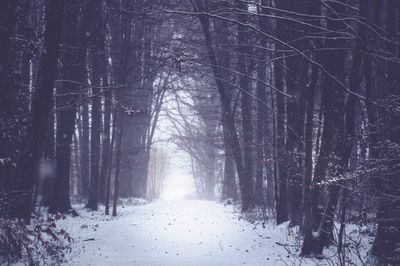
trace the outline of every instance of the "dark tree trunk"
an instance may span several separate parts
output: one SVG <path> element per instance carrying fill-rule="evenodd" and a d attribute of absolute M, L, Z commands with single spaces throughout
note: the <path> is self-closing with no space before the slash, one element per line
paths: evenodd
<path fill-rule="evenodd" d="M 222 199 L 230 199 L 234 201 L 238 201 L 238 189 L 236 179 L 235 163 L 235 159 L 233 155 L 234 149 L 229 141 L 230 141 L 229 134 L 227 134 L 228 128 L 225 121 L 227 118 L 225 113 L 222 113 L 221 120 L 222 118 L 223 135 L 224 161 L 224 177 L 223 184 Z M 228 37 L 226 34 L 222 34 L 228 26 L 225 21 L 216 21 L 214 26 L 216 33 L 216 45 L 218 50 L 218 43 L 224 43 L 228 42 Z M 228 66 L 230 62 L 230 57 L 226 50 L 220 48 L 219 53 L 219 64 L 223 66 Z M 229 99 L 223 99 L 228 102 L 225 106 L 229 109 L 225 112 L 231 112 L 231 94 L 226 94 Z M 221 70 L 220 75 L 225 77 L 227 81 L 230 77 L 229 72 Z M 210 44 L 207 49 L 209 53 L 214 54 L 214 48 L 210 42 Z M 230 84 L 221 82 L 219 86 L 224 86 L 223 90 L 228 90 L 224 87 L 230 88 Z M 211 36 L 208 32 L 204 32 L 204 35 L 207 36 L 206 40 L 211 40 Z M 223 112 L 225 111 L 224 107 L 220 109 Z M 216 56 L 213 61 L 217 62 Z M 220 99 L 222 99 L 220 93 Z"/>
<path fill-rule="evenodd" d="M 13 72 L 13 63 L 14 61 L 12 57 L 14 53 L 12 52 L 13 48 L 13 42 L 12 37 L 15 31 L 15 27 L 17 22 L 17 9 L 21 7 L 21 1 L 13 0 L 5 0 L 0 2 L 0 67 L 0 93 L 3 97 L 0 97 L 0 114 L 2 118 L 7 116 L 11 112 L 15 112 L 16 96 L 18 91 L 16 87 L 16 81 Z M 1 138 L 0 141 L 1 146 L 5 151 L 9 150 L 5 139 Z"/>
<path fill-rule="evenodd" d="M 267 126 L 268 112 L 266 105 L 267 105 L 267 93 L 265 84 L 266 82 L 266 68 L 264 63 L 262 63 L 256 67 L 258 67 L 257 78 L 259 80 L 257 84 L 257 96 L 258 100 L 257 105 L 257 144 L 256 149 L 257 153 L 256 162 L 256 166 L 255 201 L 258 206 L 262 206 L 265 202 L 264 201 L 263 189 L 264 179 L 264 171 L 265 159 L 266 155 L 263 152 L 267 149 L 263 146 L 266 144 L 265 141 L 267 130 L 266 131 Z"/>
<path fill-rule="evenodd" d="M 92 114 L 91 134 L 90 145 L 91 149 L 90 156 L 90 173 L 89 194 L 89 198 L 86 207 L 93 210 L 97 210 L 98 206 L 98 194 L 99 184 L 100 150 L 100 141 L 101 119 L 101 107 L 100 98 L 101 97 L 97 96 L 92 99 Z M 97 94 L 98 91 L 94 89 L 93 94 Z M 98 85 L 100 83 L 94 83 Z"/>
<path fill-rule="evenodd" d="M 236 179 L 235 168 L 235 164 L 233 158 L 226 154 L 225 153 L 224 160 L 224 175 L 222 193 L 222 198 L 223 200 L 230 199 L 234 201 L 238 200 L 237 188 Z"/>
<path fill-rule="evenodd" d="M 205 195 L 207 200 L 213 200 L 215 197 L 215 182 L 216 184 L 215 175 L 216 158 L 215 139 L 215 126 L 209 121 L 206 126 L 206 137 L 207 141 L 206 154 L 207 158 L 206 159 L 206 164 L 207 170 L 206 168 L 205 187 Z"/>
<path fill-rule="evenodd" d="M 303 213 L 304 217 L 311 217 L 311 209 L 312 203 L 311 194 L 311 188 L 313 172 L 313 158 L 312 160 L 313 152 L 313 131 L 314 111 L 315 89 L 317 84 L 318 76 L 318 69 L 315 65 L 312 68 L 310 85 L 308 87 L 306 93 L 306 118 L 305 141 L 305 159 L 303 185 Z M 304 226 L 304 219 L 302 223 L 303 228 Z"/>
<path fill-rule="evenodd" d="M 115 148 L 116 130 L 116 108 L 113 109 L 113 114 L 112 118 L 113 120 L 112 124 L 111 141 L 109 151 L 109 159 L 107 171 L 106 175 L 105 194 L 105 215 L 109 215 L 110 200 L 111 188 L 111 178 L 115 154 L 114 152 Z"/>
<path fill-rule="evenodd" d="M 319 254 L 319 238 L 322 232 L 318 231 L 323 211 L 320 206 L 323 204 L 322 190 L 320 182 L 325 180 L 325 176 L 328 169 L 328 164 L 332 161 L 331 154 L 334 150 L 335 145 L 340 142 L 343 137 L 343 128 L 344 90 L 338 82 L 330 77 L 324 77 L 325 81 L 321 99 L 324 113 L 324 121 L 320 151 L 316 164 L 311 194 L 312 201 L 310 216 L 305 217 L 305 236 L 302 248 L 302 255 L 307 256 Z M 344 77 L 344 52 L 339 49 L 331 49 L 325 52 L 322 56 L 324 62 L 333 62 L 323 67 L 332 75 L 340 79 Z M 336 20 L 327 19 L 327 28 L 335 31 L 339 30 L 342 26 L 342 21 L 335 19 Z M 331 5 L 334 11 L 329 12 L 330 18 L 337 18 L 337 12 L 343 13 L 344 6 L 340 3 L 336 3 Z M 337 39 L 329 41 L 329 48 L 341 48 L 343 44 L 341 39 Z M 318 233 L 313 235 L 313 231 Z"/>
<path fill-rule="evenodd" d="M 19 200 L 13 207 L 10 214 L 11 217 L 22 218 L 29 222 L 32 209 L 32 199 L 35 186 L 37 184 L 38 168 L 42 155 L 43 145 L 46 135 L 46 131 L 48 124 L 48 119 L 52 105 L 54 82 L 57 70 L 57 61 L 59 53 L 59 49 L 61 26 L 63 17 L 64 1 L 62 0 L 47 1 L 46 10 L 46 25 L 44 39 L 44 48 L 46 52 L 41 57 L 39 63 L 37 83 L 32 102 L 32 118 L 31 123 L 24 141 L 24 150 L 17 168 L 19 172 L 17 178 L 13 183 L 11 190 L 18 191 L 22 191 Z"/>
<path fill-rule="evenodd" d="M 268 114 L 267 83 L 267 65 L 262 61 L 260 61 L 257 66 L 257 85 L 256 89 L 257 105 L 257 111 L 256 118 L 257 116 L 256 143 L 256 151 L 257 155 L 256 160 L 255 193 L 255 201 L 258 206 L 264 206 L 265 204 L 266 197 L 271 198 L 271 195 L 264 195 L 264 171 L 267 176 L 267 164 L 268 149 L 267 145 L 268 139 Z M 261 3 L 263 7 L 259 11 L 263 16 L 260 17 L 258 22 L 261 29 L 264 33 L 269 34 L 270 21 L 265 16 L 270 15 L 267 8 L 269 5 L 269 1 L 263 0 Z M 266 48 L 268 47 L 268 39 L 261 35 L 260 43 L 261 47 Z M 267 56 L 265 55 L 265 51 L 262 50 L 259 55 L 262 60 L 267 60 Z M 269 180 L 267 187 L 271 189 L 272 178 L 270 177 L 266 179 Z M 270 206 L 272 202 L 268 202 Z"/>
<path fill-rule="evenodd" d="M 236 168 L 239 178 L 239 184 L 242 200 L 242 211 L 248 211 L 254 207 L 254 193 L 253 188 L 249 182 L 248 177 L 248 173 L 246 174 L 244 170 L 243 161 L 241 150 L 233 116 L 230 97 L 223 81 L 226 76 L 223 75 L 218 65 L 212 42 L 209 24 L 210 22 L 206 16 L 200 15 L 199 17 L 203 28 L 206 45 L 215 77 L 222 107 L 222 124 L 224 140 L 224 143 L 227 144 L 226 149 L 226 154 L 231 154 L 235 161 Z"/>
<path fill-rule="evenodd" d="M 302 218 L 302 208 L 301 204 L 302 198 L 302 194 L 304 157 L 302 155 L 304 152 L 304 140 L 305 98 L 305 94 L 308 71 L 308 63 L 301 56 L 291 57 L 289 53 L 285 53 L 286 57 L 286 74 L 285 78 L 286 82 L 287 94 L 291 96 L 286 99 L 286 112 L 287 118 L 286 122 L 287 134 L 286 146 L 287 166 L 288 194 L 290 221 L 290 226 L 300 225 Z M 288 27 L 286 39 L 297 49 L 301 51 L 305 51 L 307 42 L 304 41 L 305 34 L 304 33 L 306 29 L 301 25 L 295 22 L 289 21 L 285 23 Z M 289 11 L 297 13 L 307 13 L 310 8 L 310 1 L 292 3 L 290 0 L 285 4 Z"/>
<path fill-rule="evenodd" d="M 89 190 L 90 168 L 90 157 L 89 134 L 90 136 L 89 127 L 89 103 L 85 102 L 81 107 L 80 122 L 81 129 L 80 136 L 80 142 L 79 140 L 80 148 L 80 179 L 78 193 L 81 197 L 87 198 L 89 194 Z M 83 97 L 87 97 L 87 89 L 85 89 L 85 93 Z"/>
<path fill-rule="evenodd" d="M 288 199 L 287 191 L 288 189 L 288 183 L 286 159 L 286 147 L 285 138 L 286 134 L 285 127 L 285 103 L 284 96 L 279 91 L 276 96 L 277 100 L 277 116 L 276 120 L 277 128 L 276 126 L 277 134 L 276 136 L 277 140 L 276 144 L 277 152 L 277 163 L 278 169 L 277 191 L 276 218 L 277 224 L 280 224 L 289 220 Z M 283 65 L 274 64 L 275 87 L 282 92 L 284 91 L 283 81 L 284 75 L 283 69 Z"/>
<path fill-rule="evenodd" d="M 318 222 L 309 219 L 312 217 L 313 211 L 312 206 L 314 205 L 313 200 L 315 200 L 313 192 L 313 157 L 314 143 L 313 139 L 315 104 L 316 96 L 316 92 L 319 76 L 319 67 L 315 64 L 310 64 L 309 68 L 311 69 L 310 77 L 310 81 L 308 85 L 305 89 L 306 110 L 305 111 L 306 115 L 305 134 L 305 151 L 304 166 L 303 189 L 303 207 L 302 205 L 303 214 L 301 228 L 304 233 L 310 233 L 310 228 L 312 224 Z M 317 1 L 310 1 L 310 9 L 312 14 L 319 15 L 321 11 L 320 3 Z M 315 154 L 318 155 L 319 139 L 321 128 L 320 122 L 318 122 L 317 142 L 315 146 Z M 316 62 L 320 62 L 321 56 L 320 52 L 316 51 L 312 59 Z M 322 46 L 320 41 L 315 41 L 315 48 L 318 49 Z M 319 109 L 319 121 L 323 112 Z M 320 22 L 313 23 L 318 26 Z M 317 214 L 313 218 L 318 219 Z M 320 109 L 322 109 L 322 105 L 321 103 Z"/>
<path fill-rule="evenodd" d="M 119 185 L 120 166 L 121 148 L 122 144 L 122 140 L 124 132 L 124 126 L 123 122 L 124 120 L 123 113 L 122 109 L 117 111 L 117 115 L 118 117 L 116 119 L 117 123 L 116 142 L 116 153 L 115 158 L 116 164 L 115 169 L 114 184 L 113 199 L 113 203 L 112 216 L 116 216 L 117 214 L 117 206 L 119 195 L 119 189 L 120 183 Z"/>
<path fill-rule="evenodd" d="M 289 220 L 288 184 L 288 166 L 287 164 L 288 160 L 286 152 L 286 142 L 287 134 L 285 126 L 286 120 L 285 96 L 282 94 L 285 90 L 284 81 L 285 76 L 284 67 L 285 63 L 282 59 L 274 62 L 274 80 L 276 89 L 280 91 L 276 93 L 276 106 L 277 110 L 276 121 L 276 149 L 277 171 L 277 188 L 278 188 L 276 197 L 277 201 L 276 206 L 276 219 L 278 225 Z M 288 39 L 286 30 L 285 21 L 277 19 L 276 24 L 276 35 L 283 43 Z M 288 8 L 288 4 L 286 0 L 277 1 L 277 8 L 287 10 Z M 286 48 L 280 43 L 276 43 L 277 48 L 281 51 Z M 280 57 L 284 56 L 284 52 L 277 52 L 276 56 Z"/>
<path fill-rule="evenodd" d="M 400 114 L 398 108 L 388 108 L 384 110 L 386 119 L 385 124 L 385 139 L 392 145 L 397 145 L 397 148 L 386 148 L 390 151 L 381 153 L 390 161 L 387 164 L 388 170 L 381 174 L 380 181 L 377 186 L 378 193 L 379 193 L 377 218 L 378 226 L 377 231 L 371 251 L 372 255 L 377 258 L 376 265 L 400 265 L 400 258 L 398 248 L 400 244 L 400 159 L 398 147 L 400 144 Z M 388 96 L 387 98 L 388 104 L 399 104 L 400 94 L 399 88 L 400 84 L 400 69 L 398 63 L 391 61 L 388 64 L 388 73 L 387 80 Z M 398 36 L 398 29 L 395 22 L 399 23 L 399 17 L 400 7 L 397 0 L 387 0 L 387 32 L 392 36 Z M 393 39 L 393 43 L 387 43 L 388 49 L 394 55 L 399 56 L 398 45 L 399 37 Z"/>
<path fill-rule="evenodd" d="M 67 81 L 62 84 L 57 92 L 56 107 L 61 110 L 57 113 L 56 148 L 56 173 L 52 199 L 49 210 L 50 213 L 66 213 L 71 210 L 70 195 L 70 164 L 72 138 L 75 130 L 76 108 L 76 104 L 81 87 L 75 83 L 69 81 L 83 82 L 84 67 L 81 59 L 85 57 L 85 53 L 82 47 L 82 39 L 79 34 L 79 17 L 81 13 L 79 10 L 79 1 L 68 1 L 65 10 L 64 37 L 64 46 L 62 58 L 63 60 L 63 66 L 62 71 L 63 79 Z M 68 47 L 74 47 L 71 49 Z"/>
<path fill-rule="evenodd" d="M 42 198 L 41 205 L 49 207 L 52 199 L 53 193 L 55 174 L 55 131 L 54 126 L 55 128 L 55 123 L 54 114 L 50 114 L 49 118 L 47 131 L 46 135 L 47 135 L 44 145 L 43 156 L 43 163 L 48 170 L 43 173 L 42 177 L 41 192 Z"/>
<path fill-rule="evenodd" d="M 339 160 L 339 164 L 334 173 L 336 177 L 342 177 L 347 171 L 355 137 L 355 126 L 354 122 L 355 118 L 355 108 L 357 99 L 354 94 L 349 94 L 345 105 L 344 128 L 343 136 L 339 140 L 337 144 L 335 153 Z M 333 239 L 330 239 L 333 234 L 334 218 L 339 198 L 341 188 L 346 186 L 344 180 L 339 180 L 337 184 L 333 184 L 329 189 L 329 194 L 324 213 L 320 225 L 320 233 L 317 253 L 322 255 L 322 248 L 328 244 L 332 243 Z M 349 88 L 351 92 L 358 93 L 360 83 L 361 69 L 363 54 L 365 51 L 365 27 L 361 25 L 358 34 L 359 38 L 356 43 L 355 51 L 363 51 L 361 52 L 355 52 L 350 75 Z M 368 13 L 367 0 L 360 4 L 360 16 L 366 18 Z"/>
<path fill-rule="evenodd" d="M 104 34 L 101 30 L 99 33 L 97 26 L 103 28 L 102 11 L 102 2 L 91 0 L 93 1 L 89 1 L 89 29 L 92 40 L 90 45 L 92 70 L 91 76 L 92 82 L 92 96 L 91 101 L 92 105 L 91 116 L 91 130 L 90 147 L 91 145 L 90 160 L 91 164 L 90 169 L 90 175 L 89 198 L 86 207 L 93 210 L 97 210 L 98 205 L 100 170 L 100 147 L 101 125 L 101 99 L 100 95 L 101 89 L 100 90 L 101 82 L 101 66 L 103 63 L 102 57 L 104 56 Z"/>
<path fill-rule="evenodd" d="M 2 66 L 1 73 L 3 78 L 4 77 L 2 72 L 6 70 L 6 66 L 10 64 L 9 55 L 10 57 L 12 47 L 11 45 L 12 41 L 11 38 L 14 33 L 17 20 L 17 10 L 21 5 L 22 1 L 10 0 L 5 0 L 0 3 L 0 63 Z M 6 90 L 3 86 L 1 90 Z"/>
<path fill-rule="evenodd" d="M 104 98 L 105 98 L 104 121 L 104 126 L 102 144 L 103 149 L 102 150 L 102 164 L 101 166 L 99 190 L 100 201 L 103 202 L 105 201 L 107 185 L 106 184 L 108 170 L 111 166 L 110 159 L 110 151 L 111 147 L 110 138 L 111 113 L 111 93 L 106 93 Z"/>
<path fill-rule="evenodd" d="M 213 45 L 212 46 L 212 41 L 210 29 L 210 22 L 208 17 L 204 15 L 198 15 L 204 32 L 205 42 L 209 56 L 218 90 L 222 107 L 222 123 L 224 143 L 226 144 L 226 153 L 231 154 L 234 159 L 239 179 L 239 185 L 241 193 L 242 203 L 242 211 L 248 211 L 254 207 L 254 195 L 253 186 L 249 182 L 248 177 L 244 170 L 242 155 L 231 106 L 231 99 L 225 84 L 223 82 L 228 76 L 224 75 L 219 67 Z"/>
<path fill-rule="evenodd" d="M 133 181 L 136 170 L 134 154 L 136 150 L 139 147 L 137 134 L 138 125 L 134 125 L 136 121 L 132 118 L 138 114 L 128 116 L 128 113 L 122 113 L 126 125 L 125 130 L 127 133 L 122 141 L 121 155 L 119 155 L 122 160 L 120 163 L 120 171 L 119 178 L 120 182 L 119 195 L 122 197 L 133 197 Z M 114 67 L 114 74 L 117 84 L 125 84 L 129 77 L 138 78 L 138 64 L 135 67 L 131 66 L 132 61 L 136 61 L 137 57 L 138 49 L 136 46 L 136 49 L 132 50 L 127 57 L 125 53 L 117 54 L 113 57 Z M 129 50 L 131 43 L 132 34 L 136 34 L 132 30 L 136 29 L 135 25 L 132 21 L 132 15 L 126 16 L 120 15 L 116 24 L 118 28 L 114 29 L 112 38 L 114 49 Z M 137 100 L 134 96 L 133 92 L 138 86 L 126 86 L 121 93 L 123 100 L 122 104 L 127 108 L 131 108 L 133 100 Z M 122 5 L 126 8 L 133 9 L 133 2 L 127 2 Z M 133 69 L 128 73 L 128 68 Z"/>
<path fill-rule="evenodd" d="M 253 154 L 254 146 L 253 139 L 252 110 L 251 93 L 252 95 L 251 81 L 249 77 L 252 73 L 252 63 L 250 59 L 251 53 L 248 42 L 250 37 L 248 33 L 248 29 L 244 26 L 240 25 L 238 27 L 238 71 L 241 73 L 239 79 L 239 87 L 241 91 L 240 100 L 241 98 L 241 112 L 242 124 L 243 146 L 242 152 L 243 156 L 243 170 L 245 175 L 246 189 L 246 193 L 249 193 L 248 198 L 250 204 L 254 206 L 254 158 Z M 245 13 L 248 12 L 248 8 L 247 4 L 240 1 L 236 1 L 236 5 L 239 12 L 238 17 L 238 22 L 246 25 L 247 22 Z"/>
<path fill-rule="evenodd" d="M 19 126 L 20 122 L 17 117 L 18 112 L 17 107 L 17 97 L 19 89 L 14 69 L 14 55 L 15 55 L 12 38 L 14 34 L 17 20 L 17 9 L 21 7 L 22 1 L 10 0 L 5 0 L 0 2 L 0 96 L 0 127 L 3 131 L 0 135 L 0 158 L 10 158 L 0 164 L 0 185 L 4 185 L 4 188 L 11 187 L 16 174 L 15 168 L 13 166 L 17 159 L 16 148 L 19 136 Z M 0 199 L 4 199 L 2 194 Z M 3 195 L 7 197 L 12 195 Z"/>
<path fill-rule="evenodd" d="M 110 90 L 107 90 L 104 94 L 104 120 L 103 127 L 102 150 L 102 163 L 101 167 L 100 176 L 99 193 L 100 201 L 104 203 L 105 202 L 106 192 L 107 187 L 106 184 L 108 170 L 111 166 L 110 159 L 110 137 L 111 119 L 111 115 L 112 95 Z M 103 73 L 102 81 L 103 79 L 103 87 L 108 87 L 107 62 L 108 58 L 104 54 L 103 59 L 102 71 Z"/>

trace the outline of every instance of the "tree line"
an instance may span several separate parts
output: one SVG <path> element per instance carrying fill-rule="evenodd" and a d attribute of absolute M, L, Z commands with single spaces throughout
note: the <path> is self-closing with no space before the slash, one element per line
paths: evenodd
<path fill-rule="evenodd" d="M 399 55 L 400 3 L 395 0 L 310 0 L 300 1 L 278 0 L 180 0 L 166 1 L 144 0 L 81 1 L 47 0 L 4 0 L 0 5 L 0 183 L 2 191 L 0 208 L 2 217 L 29 219 L 39 203 L 48 206 L 51 213 L 71 213 L 71 194 L 84 200 L 88 208 L 96 210 L 99 203 L 105 204 L 107 213 L 112 202 L 115 216 L 118 197 L 147 197 L 151 186 L 159 196 L 159 187 L 149 175 L 154 134 L 166 93 L 177 101 L 178 120 L 170 116 L 177 132 L 176 143 L 190 155 L 197 191 L 202 198 L 238 201 L 245 213 L 261 208 L 270 210 L 278 224 L 286 222 L 301 229 L 303 237 L 302 256 L 318 256 L 336 240 L 340 247 L 346 222 L 371 223 L 378 225 L 370 256 L 377 259 L 375 263 L 398 263 L 400 257 L 397 250 L 400 237 L 400 172 L 399 168 L 400 120 L 399 104 L 400 88 Z M 335 221 L 340 223 L 340 235 L 334 236 Z"/>
<path fill-rule="evenodd" d="M 239 194 L 243 212 L 248 212 L 260 207 L 272 210 L 278 224 L 289 221 L 289 225 L 299 225 L 303 236 L 301 256 L 320 256 L 324 248 L 334 244 L 343 249 L 343 234 L 346 222 L 371 223 L 378 225 L 370 254 L 376 264 L 398 263 L 399 256 L 396 249 L 400 236 L 399 194 L 399 84 L 399 18 L 400 6 L 398 1 L 284 1 L 203 1 L 191 1 L 189 6 L 164 11 L 197 20 L 191 45 L 198 48 L 195 56 L 188 54 L 184 66 L 214 79 L 207 87 L 214 87 L 219 96 L 219 108 L 220 116 L 216 143 L 211 145 L 222 153 L 224 169 L 221 192 L 222 199 L 235 199 Z M 338 237 L 334 235 L 334 222 L 340 222 Z M 206 170 L 215 167 L 213 163 L 207 164 Z M 196 110 L 203 105 L 194 101 Z M 197 149 L 190 154 L 200 155 Z M 214 110 L 210 101 L 208 110 Z M 199 45 L 199 35 L 204 43 Z M 193 136 L 192 128 L 187 135 Z M 207 91 L 203 86 L 200 91 Z"/>
<path fill-rule="evenodd" d="M 170 16 L 164 15 L 162 20 L 147 11 L 157 4 L 153 1 L 3 1 L 1 5 L 1 91 L 1 178 L 2 195 L 1 213 L 3 217 L 29 219 L 37 204 L 47 206 L 51 213 L 72 213 L 71 194 L 86 202 L 88 208 L 97 210 L 99 203 L 105 204 L 107 213 L 112 202 L 114 216 L 118 197 L 146 197 L 148 168 L 155 126 L 165 92 L 170 82 L 173 56 L 169 49 L 172 30 Z"/>

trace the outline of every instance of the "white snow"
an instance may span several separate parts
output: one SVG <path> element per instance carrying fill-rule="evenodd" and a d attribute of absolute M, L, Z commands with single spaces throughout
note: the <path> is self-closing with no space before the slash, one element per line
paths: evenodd
<path fill-rule="evenodd" d="M 231 206 L 224 206 L 215 202 L 192 200 L 162 200 L 148 204 L 119 208 L 120 212 L 118 217 L 114 218 L 104 215 L 100 212 L 90 212 L 78 208 L 81 217 L 72 217 L 59 221 L 58 225 L 64 228 L 71 234 L 75 241 L 71 246 L 73 252 L 67 255 L 68 265 L 138 265 L 195 266 L 206 265 L 211 266 L 240 265 L 327 265 L 321 261 L 299 258 L 298 254 L 299 242 L 294 231 L 287 229 L 287 224 L 279 226 L 269 223 L 256 226 L 240 218 Z"/>

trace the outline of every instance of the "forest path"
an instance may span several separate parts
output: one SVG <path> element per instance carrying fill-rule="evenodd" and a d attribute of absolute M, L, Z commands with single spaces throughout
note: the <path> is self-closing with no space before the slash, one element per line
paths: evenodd
<path fill-rule="evenodd" d="M 275 243 L 293 243 L 294 239 L 288 239 L 286 226 L 277 227 L 271 224 L 255 226 L 239 218 L 235 213 L 232 206 L 224 206 L 215 202 L 191 200 L 171 201 L 162 200 L 149 204 L 120 208 L 120 215 L 114 219 L 99 212 L 89 212 L 83 209 L 79 210 L 80 217 L 67 219 L 60 222 L 65 229 L 70 232 L 75 241 L 72 245 L 72 252 L 68 258 L 68 265 L 139 265 L 143 266 L 150 265 L 196 266 L 205 265 L 291 265 L 297 259 L 293 257 L 287 258 L 288 253 L 284 246 Z"/>

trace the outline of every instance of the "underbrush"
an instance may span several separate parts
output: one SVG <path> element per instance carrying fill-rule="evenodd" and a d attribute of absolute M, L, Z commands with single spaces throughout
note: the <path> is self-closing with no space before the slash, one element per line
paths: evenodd
<path fill-rule="evenodd" d="M 72 239 L 68 233 L 62 229 L 58 229 L 56 226 L 56 219 L 62 219 L 62 216 L 54 216 L 41 219 L 36 221 L 32 224 L 28 225 L 21 220 L 0 219 L 0 265 L 12 265 L 16 263 L 24 265 L 59 265 L 65 261 L 65 254 L 70 251 L 69 245 L 72 241 Z"/>
<path fill-rule="evenodd" d="M 259 234 L 263 232 L 269 232 L 272 228 L 282 236 L 281 240 L 274 243 L 286 251 L 286 255 L 280 259 L 286 265 L 317 265 L 340 266 L 357 266 L 368 265 L 369 253 L 376 230 L 376 225 L 371 222 L 359 221 L 353 221 L 345 224 L 335 223 L 333 234 L 333 238 L 329 247 L 325 248 L 322 256 L 318 255 L 311 257 L 301 257 L 300 255 L 304 236 L 299 225 L 292 225 L 289 221 L 279 225 L 275 224 L 275 214 L 273 210 L 261 207 L 257 207 L 247 212 L 241 212 L 240 205 L 230 202 L 224 202 L 224 205 L 233 205 L 233 209 L 238 216 L 238 220 L 244 220 L 253 225 L 253 230 Z"/>

